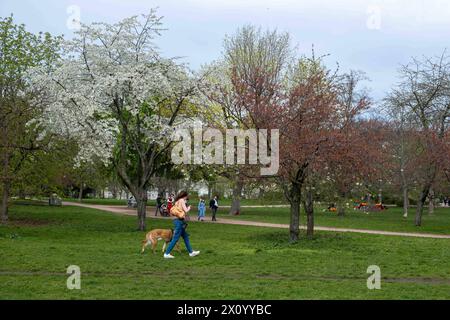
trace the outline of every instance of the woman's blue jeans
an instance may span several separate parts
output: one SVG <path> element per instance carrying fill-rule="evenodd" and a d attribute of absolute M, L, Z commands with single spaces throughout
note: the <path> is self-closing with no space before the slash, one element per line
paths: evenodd
<path fill-rule="evenodd" d="M 184 227 L 185 222 L 179 219 L 175 219 L 173 223 L 174 223 L 174 234 L 172 239 L 166 250 L 165 254 L 170 254 L 180 237 L 182 237 L 184 240 L 186 248 L 189 253 L 193 252 L 189 239 L 189 235 L 186 231 Z"/>

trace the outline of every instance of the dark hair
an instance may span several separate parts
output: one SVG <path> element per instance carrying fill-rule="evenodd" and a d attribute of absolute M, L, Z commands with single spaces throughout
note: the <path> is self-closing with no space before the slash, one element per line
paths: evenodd
<path fill-rule="evenodd" d="M 176 203 L 179 199 L 184 198 L 188 196 L 188 192 L 184 191 L 182 191 L 176 196 L 175 201 Z"/>

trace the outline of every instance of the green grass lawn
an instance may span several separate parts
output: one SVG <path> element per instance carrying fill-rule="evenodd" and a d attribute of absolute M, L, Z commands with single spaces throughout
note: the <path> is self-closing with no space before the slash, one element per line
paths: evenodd
<path fill-rule="evenodd" d="M 143 233 L 135 231 L 136 221 L 134 217 L 109 214 L 97 210 L 75 207 L 50 207 L 43 205 L 21 205 L 11 207 L 11 223 L 7 226 L 0 226 L 0 299 L 383 299 L 450 299 L 450 239 L 422 239 L 371 235 L 326 233 L 318 232 L 313 240 L 302 239 L 296 245 L 287 242 L 287 230 L 190 222 L 188 228 L 194 248 L 202 251 L 200 256 L 191 259 L 185 252 L 175 253 L 176 259 L 164 260 L 161 254 L 139 253 Z M 70 291 L 66 287 L 66 268 L 70 265 L 79 265 L 82 273 L 81 290 Z M 366 286 L 368 265 L 380 265 L 382 276 L 382 290 L 368 290 Z M 169 228 L 172 222 L 165 220 L 148 220 L 149 228 Z"/>
<path fill-rule="evenodd" d="M 330 227 L 352 228 L 404 232 L 410 232 L 444 234 L 450 234 L 450 208 L 437 208 L 432 216 L 428 215 L 427 210 L 425 210 L 421 227 L 415 227 L 414 222 L 415 208 L 410 209 L 409 217 L 405 219 L 403 216 L 402 208 L 389 208 L 388 210 L 381 212 L 366 214 L 360 211 L 348 210 L 346 217 L 340 217 L 333 213 L 319 209 L 315 209 L 315 224 L 319 226 Z M 281 223 L 288 224 L 290 219 L 289 208 L 242 208 L 242 215 L 238 216 L 233 216 L 233 219 L 237 219 L 275 223 Z M 228 209 L 224 207 L 218 211 L 218 215 L 229 219 Z M 302 211 L 301 222 L 303 225 L 306 219 L 305 215 Z M 208 209 L 208 215 L 211 215 Z"/>

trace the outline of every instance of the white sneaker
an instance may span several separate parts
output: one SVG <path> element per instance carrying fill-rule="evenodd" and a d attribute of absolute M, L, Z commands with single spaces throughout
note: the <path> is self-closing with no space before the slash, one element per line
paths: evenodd
<path fill-rule="evenodd" d="M 164 258 L 167 259 L 171 259 L 176 258 L 172 255 L 170 254 L 164 254 Z"/>
<path fill-rule="evenodd" d="M 194 257 L 200 254 L 200 251 L 194 251 L 188 255 L 191 257 Z"/>

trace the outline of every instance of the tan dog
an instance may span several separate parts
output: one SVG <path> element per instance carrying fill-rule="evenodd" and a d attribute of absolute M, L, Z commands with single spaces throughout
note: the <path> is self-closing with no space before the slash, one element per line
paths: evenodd
<path fill-rule="evenodd" d="M 145 238 L 142 242 L 142 248 L 141 253 L 144 253 L 146 247 L 151 244 L 152 246 L 153 253 L 155 253 L 155 249 L 158 241 L 160 240 L 164 240 L 164 244 L 162 249 L 163 253 L 166 247 L 171 241 L 173 237 L 173 230 L 171 229 L 156 229 L 147 233 Z M 180 252 L 180 249 L 178 241 L 175 247 L 178 252 Z"/>

